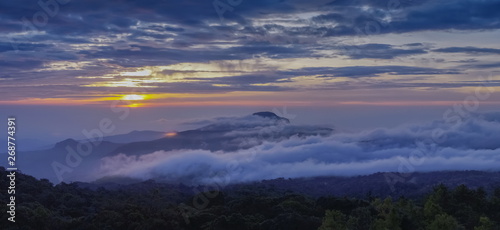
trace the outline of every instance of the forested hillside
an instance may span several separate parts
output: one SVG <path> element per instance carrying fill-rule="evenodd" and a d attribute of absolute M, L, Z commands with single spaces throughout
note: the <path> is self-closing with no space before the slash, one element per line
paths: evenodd
<path fill-rule="evenodd" d="M 496 230 L 500 224 L 500 187 L 488 192 L 483 188 L 471 189 L 464 185 L 452 188 L 441 185 L 434 187 L 431 192 L 420 198 L 410 199 L 402 197 L 375 197 L 369 194 L 364 197 L 344 197 L 327 196 L 315 197 L 294 192 L 258 186 L 253 189 L 247 186 L 221 191 L 207 190 L 203 187 L 193 188 L 181 185 L 170 185 L 148 181 L 130 185 L 111 188 L 84 188 L 77 183 L 52 185 L 48 180 L 38 180 L 30 176 L 20 174 L 17 178 L 16 193 L 16 223 L 7 222 L 7 212 L 1 214 L 1 229 L 180 229 L 268 229 L 272 230 L 309 229 L 351 229 L 355 230 L 380 229 L 451 229 Z M 0 183 L 6 186 L 7 178 L 2 167 Z M 0 199 L 4 201 L 8 199 L 5 193 L 0 193 Z"/>

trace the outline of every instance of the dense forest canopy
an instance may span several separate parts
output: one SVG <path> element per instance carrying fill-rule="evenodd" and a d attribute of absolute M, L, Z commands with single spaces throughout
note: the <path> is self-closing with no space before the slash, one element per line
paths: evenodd
<path fill-rule="evenodd" d="M 464 185 L 452 188 L 442 185 L 435 186 L 432 191 L 420 198 L 390 197 L 375 197 L 368 193 L 363 197 L 313 196 L 261 186 L 242 186 L 220 191 L 198 189 L 181 185 L 171 185 L 148 181 L 123 187 L 107 188 L 86 188 L 77 183 L 53 185 L 46 179 L 39 180 L 27 175 L 19 174 L 16 194 L 16 224 L 7 221 L 8 213 L 2 211 L 0 223 L 3 229 L 174 229 L 268 229 L 272 230 L 309 229 L 350 229 L 354 230 L 381 229 L 434 229 L 438 230 L 448 229 L 493 230 L 500 229 L 500 187 L 487 192 L 482 188 L 472 189 Z M 6 185 L 8 180 L 2 167 L 0 183 Z M 7 193 L 0 193 L 0 200 L 8 200 Z"/>

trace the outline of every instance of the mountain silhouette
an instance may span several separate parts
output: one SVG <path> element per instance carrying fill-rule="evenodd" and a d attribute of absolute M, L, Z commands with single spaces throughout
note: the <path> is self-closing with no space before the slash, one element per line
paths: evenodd
<path fill-rule="evenodd" d="M 295 136 L 302 137 L 318 135 L 325 136 L 330 135 L 334 130 L 321 127 L 292 125 L 288 119 L 278 116 L 271 112 L 258 112 L 251 115 L 241 117 L 229 118 L 214 121 L 210 124 L 196 129 L 173 133 L 169 133 L 154 131 L 133 131 L 129 133 L 103 137 L 100 142 L 90 142 L 86 140 L 77 140 L 69 138 L 57 143 L 50 148 L 42 150 L 19 152 L 19 168 L 24 172 L 39 178 L 46 178 L 59 184 L 53 166 L 54 162 L 67 166 L 72 171 L 64 176 L 64 181 L 88 181 L 90 173 L 99 170 L 101 158 L 121 154 L 138 156 L 158 151 L 166 151 L 186 149 L 198 149 L 214 151 L 224 151 L 228 152 L 251 148 L 264 142 L 277 142 Z M 68 165 L 68 161 L 72 161 L 72 165 Z"/>
<path fill-rule="evenodd" d="M 200 149 L 214 151 L 235 151 L 241 149 L 247 149 L 262 143 L 264 141 L 276 142 L 294 136 L 299 136 L 301 137 L 319 135 L 324 136 L 330 135 L 333 131 L 333 129 L 313 126 L 303 126 L 291 125 L 289 120 L 278 116 L 271 112 L 258 112 L 249 116 L 216 122 L 198 129 L 184 131 L 152 141 L 136 142 L 123 145 L 116 149 L 113 154 L 139 155 L 161 150 L 166 151 L 181 149 Z M 251 143 L 247 140 L 253 140 Z"/>
<path fill-rule="evenodd" d="M 290 123 L 289 119 L 282 117 L 276 115 L 275 113 L 266 111 L 267 112 L 260 112 L 254 113 L 251 115 L 257 116 L 264 117 L 262 118 L 267 118 L 279 121 L 283 121 L 287 123 Z"/>

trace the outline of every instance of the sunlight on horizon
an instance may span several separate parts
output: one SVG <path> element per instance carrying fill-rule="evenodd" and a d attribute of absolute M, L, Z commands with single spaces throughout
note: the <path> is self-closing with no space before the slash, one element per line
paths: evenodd
<path fill-rule="evenodd" d="M 122 98 L 122 100 L 145 100 L 146 96 L 144 95 L 139 95 L 134 94 L 130 95 L 124 95 Z"/>

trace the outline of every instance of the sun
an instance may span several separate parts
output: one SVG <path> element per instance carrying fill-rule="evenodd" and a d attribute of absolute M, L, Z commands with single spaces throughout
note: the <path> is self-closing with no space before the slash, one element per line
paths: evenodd
<path fill-rule="evenodd" d="M 122 100 L 131 100 L 129 101 L 136 100 L 144 100 L 145 98 L 145 96 L 143 95 L 137 95 L 134 94 L 130 95 L 124 95 L 122 98 Z"/>

